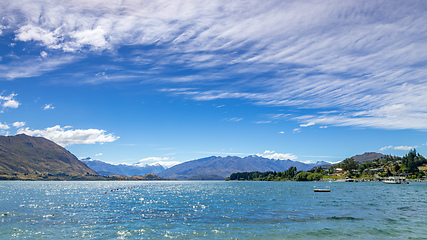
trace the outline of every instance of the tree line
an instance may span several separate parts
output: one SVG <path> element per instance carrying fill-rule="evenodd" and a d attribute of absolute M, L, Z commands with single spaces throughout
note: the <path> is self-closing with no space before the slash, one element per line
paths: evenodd
<path fill-rule="evenodd" d="M 279 172 L 274 171 L 262 172 L 255 171 L 257 172 L 240 172 L 231 174 L 226 180 L 237 180 L 260 181 L 284 181 L 288 180 L 288 181 L 292 180 L 299 181 L 311 181 L 320 180 L 323 176 L 320 170 L 306 171 L 308 172 L 301 171 L 297 171 L 297 168 L 293 166 L 286 170 L 287 171 Z"/>

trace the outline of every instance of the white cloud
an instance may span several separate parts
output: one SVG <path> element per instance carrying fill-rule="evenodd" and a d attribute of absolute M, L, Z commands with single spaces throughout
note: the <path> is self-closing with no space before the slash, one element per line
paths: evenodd
<path fill-rule="evenodd" d="M 148 157 L 146 158 L 141 159 L 137 162 L 150 162 L 163 161 L 167 161 L 172 159 L 174 158 L 166 157 Z"/>
<path fill-rule="evenodd" d="M 149 157 L 139 160 L 139 164 L 143 164 L 154 165 L 158 164 L 166 168 L 169 168 L 176 165 L 181 163 L 182 162 L 174 161 L 172 160 L 175 158 L 171 157 Z"/>
<path fill-rule="evenodd" d="M 101 153 L 97 153 L 99 154 L 95 154 L 95 156 L 102 156 L 104 154 Z"/>
<path fill-rule="evenodd" d="M 44 51 L 40 52 L 41 57 L 45 58 L 49 55 Z"/>
<path fill-rule="evenodd" d="M 300 127 L 307 127 L 315 125 L 315 123 L 313 122 L 308 122 L 310 123 L 302 124 L 301 123 Z"/>
<path fill-rule="evenodd" d="M 101 26 L 98 26 L 94 29 L 85 29 L 81 31 L 77 31 L 72 33 L 70 36 L 76 40 L 76 46 L 83 46 L 88 45 L 95 49 L 104 49 L 108 48 L 108 43 L 105 35 L 106 33 Z"/>
<path fill-rule="evenodd" d="M 379 149 L 380 152 L 381 150 L 381 152 L 386 150 L 389 149 L 393 148 L 393 146 L 384 146 L 386 147 L 381 147 L 383 148 Z"/>
<path fill-rule="evenodd" d="M 5 130 L 9 129 L 10 127 L 6 124 L 2 124 L 0 121 L 0 129 Z"/>
<path fill-rule="evenodd" d="M 157 161 L 159 162 L 155 162 L 149 165 L 154 165 L 158 164 L 164 167 L 165 168 L 169 168 L 182 163 L 183 162 L 175 161 Z"/>
<path fill-rule="evenodd" d="M 393 148 L 396 150 L 403 150 L 408 151 L 416 148 L 419 146 L 397 146 Z"/>
<path fill-rule="evenodd" d="M 15 108 L 19 108 L 17 107 L 21 104 L 18 101 L 14 100 L 9 100 L 3 103 L 3 107 Z"/>
<path fill-rule="evenodd" d="M 11 134 L 9 133 L 11 132 L 0 129 L 0 134 L 5 136 L 9 136 Z"/>
<path fill-rule="evenodd" d="M 21 103 L 20 103 L 14 99 L 17 95 L 18 94 L 11 94 L 8 96 L 4 96 L 0 94 L 0 103 L 3 108 L 18 108 Z"/>
<path fill-rule="evenodd" d="M 57 36 L 54 35 L 56 34 L 48 29 L 45 29 L 41 27 L 32 25 L 26 25 L 21 27 L 20 27 L 18 31 L 16 36 L 17 40 L 24 41 L 40 41 L 45 45 L 50 46 L 54 46 L 59 40 Z"/>
<path fill-rule="evenodd" d="M 284 153 L 276 153 L 273 151 L 266 150 L 263 154 L 257 154 L 255 155 L 270 159 L 279 160 L 294 160 L 298 157 L 290 153 L 282 154 Z"/>
<path fill-rule="evenodd" d="M 45 107 L 44 105 L 43 110 L 51 110 L 56 108 L 51 105 L 53 104 L 45 104 Z"/>
<path fill-rule="evenodd" d="M 294 133 L 298 133 L 302 131 L 301 130 L 300 128 L 294 128 L 293 131 Z"/>
<path fill-rule="evenodd" d="M 268 116 L 269 118 L 278 120 L 283 119 L 287 119 L 292 115 L 290 114 L 284 114 L 280 113 L 282 114 L 271 114 Z"/>
<path fill-rule="evenodd" d="M 237 156 L 250 155 L 247 153 L 231 152 L 227 152 L 224 150 L 220 151 L 212 152 L 198 152 L 196 153 L 204 154 L 208 154 L 214 156 L 220 155 Z M 230 150 L 232 150 L 231 148 Z"/>
<path fill-rule="evenodd" d="M 17 128 L 21 128 L 21 127 L 25 126 L 26 123 L 24 122 L 14 122 L 12 125 Z"/>
<path fill-rule="evenodd" d="M 391 146 L 386 146 L 380 149 L 380 151 L 384 151 L 390 149 L 399 150 L 403 150 L 408 151 L 416 148 L 419 146 L 393 146 L 389 145 Z"/>
<path fill-rule="evenodd" d="M 112 142 L 119 138 L 110 133 L 107 135 L 105 130 L 93 129 L 71 129 L 68 127 L 61 128 L 58 124 L 56 126 L 40 130 L 32 130 L 28 128 L 22 128 L 17 131 L 18 134 L 26 134 L 32 136 L 39 136 L 44 137 L 60 145 L 65 146 L 76 144 L 90 144 Z"/>

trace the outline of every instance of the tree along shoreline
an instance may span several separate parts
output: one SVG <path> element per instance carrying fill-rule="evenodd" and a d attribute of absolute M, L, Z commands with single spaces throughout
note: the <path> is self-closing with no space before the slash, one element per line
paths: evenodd
<path fill-rule="evenodd" d="M 281 172 L 272 171 L 264 172 L 254 171 L 256 172 L 239 172 L 231 174 L 230 177 L 226 178 L 226 181 L 311 181 L 328 180 L 349 178 L 354 179 L 379 180 L 384 177 L 397 176 L 403 176 L 409 179 L 421 179 L 426 178 L 427 164 L 427 159 L 418 153 L 413 149 L 406 155 L 402 157 L 388 156 L 370 161 L 359 163 L 352 158 L 348 158 L 339 163 L 333 165 L 328 169 L 323 169 L 320 167 L 315 168 L 308 171 L 298 171 L 296 167 L 291 167 L 285 171 Z"/>
<path fill-rule="evenodd" d="M 230 177 L 226 178 L 226 181 L 257 181 L 318 181 L 323 178 L 323 174 L 320 173 L 321 169 L 316 172 L 312 172 L 308 171 L 307 172 L 301 171 L 297 171 L 297 167 L 290 167 L 289 169 L 283 172 L 270 171 L 266 172 L 240 172 L 231 174 Z"/>
<path fill-rule="evenodd" d="M 149 173 L 143 176 L 135 175 L 131 177 L 127 176 L 117 175 L 104 176 L 98 175 L 74 175 L 58 174 L 56 175 L 48 174 L 45 175 L 27 174 L 0 175 L 0 181 L 132 181 L 163 180 L 170 180 L 158 176 L 151 173 Z"/>

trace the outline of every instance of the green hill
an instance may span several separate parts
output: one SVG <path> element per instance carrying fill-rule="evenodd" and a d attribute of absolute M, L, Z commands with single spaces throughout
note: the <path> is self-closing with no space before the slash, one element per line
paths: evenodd
<path fill-rule="evenodd" d="M 24 134 L 13 136 L 0 136 L 0 179 L 4 180 L 9 179 L 48 180 L 67 180 L 102 179 L 99 174 L 80 161 L 72 154 L 64 148 L 51 141 L 41 137 L 31 137 Z"/>

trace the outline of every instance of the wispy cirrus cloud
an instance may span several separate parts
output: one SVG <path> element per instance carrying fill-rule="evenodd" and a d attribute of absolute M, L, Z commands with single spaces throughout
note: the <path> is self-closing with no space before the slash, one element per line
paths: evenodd
<path fill-rule="evenodd" d="M 403 104 L 390 105 L 366 111 L 349 111 L 338 114 L 329 114 L 307 115 L 295 117 L 296 120 L 313 122 L 317 124 L 341 126 L 351 126 L 364 127 L 388 129 L 396 130 L 401 129 L 410 129 L 427 130 L 427 123 L 421 120 L 427 116 L 427 108 L 424 112 L 423 107 L 417 108 L 418 103 L 410 106 Z"/>
<path fill-rule="evenodd" d="M 300 124 L 300 127 L 306 127 L 313 126 L 316 124 L 314 122 L 310 122 L 305 124 Z"/>
<path fill-rule="evenodd" d="M 426 4 L 421 1 L 324 1 L 245 1 L 183 2 L 165 1 L 129 1 L 106 4 L 101 1 L 28 1 L 3 1 L 0 5 L 0 13 L 8 18 L 2 23 L 15 40 L 28 43 L 33 41 L 44 47 L 40 63 L 31 66 L 29 59 L 22 67 L 15 62 L 0 65 L 2 71 L 1 78 L 14 79 L 41 75 L 76 60 L 74 54 L 110 52 L 116 61 L 125 61 L 144 68 L 145 72 L 126 74 L 129 69 L 119 70 L 113 74 L 86 78 L 83 82 L 97 84 L 126 81 L 148 81 L 165 83 L 174 86 L 164 93 L 188 97 L 198 101 L 209 101 L 221 99 L 241 99 L 258 105 L 294 107 L 313 110 L 311 115 L 295 115 L 291 117 L 302 125 L 310 123 L 340 126 L 351 126 L 393 129 L 427 129 L 424 119 L 427 115 L 426 74 L 427 51 L 419 51 L 427 48 L 427 27 Z M 135 49 L 126 53 L 119 52 L 123 45 Z M 325 109 L 332 110 L 329 114 L 322 113 Z"/>
<path fill-rule="evenodd" d="M 12 80 L 19 78 L 28 78 L 42 75 L 46 73 L 57 69 L 65 65 L 73 62 L 78 58 L 74 56 L 61 54 L 60 56 L 56 56 L 51 58 L 44 58 L 37 56 L 28 56 L 11 61 L 7 64 L 0 64 L 0 79 Z"/>
<path fill-rule="evenodd" d="M 231 118 L 226 118 L 223 120 L 230 122 L 239 122 L 243 120 L 243 118 L 235 117 Z"/>
<path fill-rule="evenodd" d="M 257 124 L 267 124 L 272 122 L 268 120 L 266 121 L 260 121 L 254 122 Z"/>

